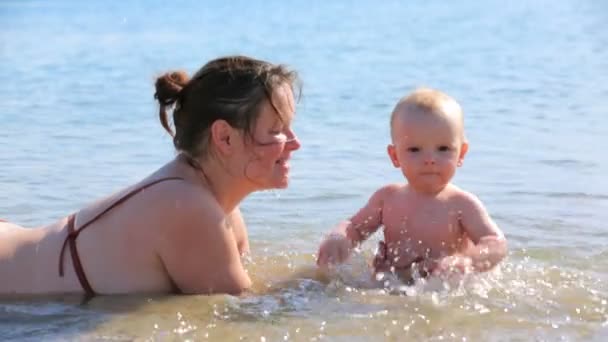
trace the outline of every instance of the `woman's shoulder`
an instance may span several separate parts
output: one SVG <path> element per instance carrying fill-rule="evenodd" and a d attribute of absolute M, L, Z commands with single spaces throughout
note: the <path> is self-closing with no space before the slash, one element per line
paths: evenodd
<path fill-rule="evenodd" d="M 152 210 L 156 210 L 163 213 L 163 216 L 172 216 L 171 212 L 175 213 L 178 219 L 192 220 L 195 217 L 214 215 L 220 216 L 223 212 L 211 192 L 206 188 L 199 184 L 194 184 L 187 179 L 183 178 L 176 178 L 165 177 L 165 178 L 153 179 L 147 180 L 156 184 L 145 189 L 145 194 L 144 205 Z"/>
<path fill-rule="evenodd" d="M 176 210 L 180 212 L 187 212 L 190 210 L 200 210 L 201 206 L 206 208 L 213 209 L 219 208 L 215 199 L 210 191 L 203 183 L 200 179 L 188 173 L 188 169 L 183 166 L 177 159 L 165 165 L 158 170 L 131 187 L 134 190 L 146 195 L 144 199 L 152 207 L 165 211 Z"/>
<path fill-rule="evenodd" d="M 159 223 L 170 221 L 176 223 L 181 220 L 191 220 L 198 214 L 204 213 L 212 214 L 216 212 L 219 207 L 209 190 L 199 184 L 195 184 L 192 180 L 177 173 L 155 172 L 149 176 L 106 197 L 100 199 L 81 209 L 77 213 L 77 227 L 83 222 L 87 222 L 95 217 L 108 215 L 118 210 L 121 216 L 128 221 L 141 220 Z"/>

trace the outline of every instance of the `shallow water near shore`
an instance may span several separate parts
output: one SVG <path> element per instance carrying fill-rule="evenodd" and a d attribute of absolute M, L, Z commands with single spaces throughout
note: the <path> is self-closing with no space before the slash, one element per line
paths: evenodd
<path fill-rule="evenodd" d="M 402 287 L 398 293 L 362 286 L 369 278 L 363 255 L 356 255 L 351 262 L 327 275 L 320 275 L 308 265 L 315 261 L 309 256 L 292 254 L 262 258 L 254 262 L 263 266 L 250 267 L 250 272 L 256 272 L 256 288 L 250 293 L 241 297 L 223 296 L 132 296 L 98 297 L 82 304 L 79 297 L 71 296 L 48 298 L 4 300 L 0 308 L 0 326 L 4 339 L 38 339 L 42 337 L 59 340 L 228 340 L 267 341 L 292 340 L 368 340 L 373 337 L 389 340 L 415 339 L 420 340 L 528 340 L 531 335 L 537 340 L 600 340 L 606 332 L 606 280 L 579 270 L 535 265 L 527 255 L 513 256 L 500 269 L 489 274 L 467 278 L 448 289 L 438 282 Z"/>
<path fill-rule="evenodd" d="M 82 3 L 71 1 L 4 1 L 0 3 L 0 212 L 0 217 L 31 228 L 46 224 L 147 175 L 173 155 L 170 139 L 161 128 L 152 96 L 154 76 L 171 69 L 185 69 L 192 73 L 207 60 L 225 54 L 246 54 L 287 64 L 299 70 L 304 86 L 294 127 L 303 147 L 292 156 L 290 189 L 257 193 L 243 202 L 242 208 L 249 231 L 252 254 L 246 264 L 255 287 L 245 296 L 134 296 L 98 297 L 84 304 L 75 296 L 0 299 L 0 340 L 67 340 L 120 341 L 143 340 L 310 341 L 428 340 L 489 341 L 605 341 L 608 337 L 608 161 L 606 157 L 608 97 L 608 34 L 604 28 L 608 15 L 608 3 L 598 1 L 539 1 L 517 4 L 465 1 L 456 6 L 439 1 L 407 4 L 399 1 L 376 2 L 266 2 L 262 4 L 209 2 Z M 469 154 L 454 180 L 457 185 L 478 195 L 509 239 L 510 253 L 500 268 L 492 273 L 466 277 L 447 288 L 432 281 L 390 293 L 369 287 L 368 265 L 377 237 L 365 243 L 349 263 L 323 275 L 314 268 L 314 254 L 324 232 L 362 206 L 373 191 L 385 183 L 402 181 L 402 175 L 391 166 L 385 151 L 389 142 L 388 117 L 396 100 L 416 86 L 432 86 L 443 90 L 460 100 L 465 111 Z"/>

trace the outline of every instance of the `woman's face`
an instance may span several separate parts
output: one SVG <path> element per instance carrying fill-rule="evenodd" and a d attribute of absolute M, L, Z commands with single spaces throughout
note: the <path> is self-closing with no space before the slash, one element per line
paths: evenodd
<path fill-rule="evenodd" d="M 264 101 L 260 108 L 260 113 L 253 131 L 252 140 L 248 145 L 248 158 L 245 165 L 245 177 L 260 189 L 286 188 L 288 184 L 290 166 L 289 161 L 292 152 L 300 148 L 300 143 L 291 127 L 292 122 L 295 116 L 295 105 L 294 96 L 291 88 L 288 84 L 284 85 L 276 89 L 272 95 L 272 102 Z"/>

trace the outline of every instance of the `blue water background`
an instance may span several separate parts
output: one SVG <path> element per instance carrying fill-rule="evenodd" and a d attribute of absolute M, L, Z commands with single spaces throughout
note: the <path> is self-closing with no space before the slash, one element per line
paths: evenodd
<path fill-rule="evenodd" d="M 303 149 L 294 155 L 291 188 L 274 196 L 256 195 L 243 204 L 254 238 L 288 238 L 295 233 L 313 237 L 363 204 L 372 191 L 388 181 L 400 181 L 402 177 L 386 158 L 385 147 L 389 141 L 387 117 L 397 99 L 419 85 L 440 88 L 460 100 L 466 112 L 467 135 L 471 144 L 470 154 L 454 182 L 479 195 L 509 234 L 535 244 L 604 244 L 608 211 L 608 164 L 606 152 L 608 85 L 605 78 L 608 67 L 608 35 L 603 28 L 608 18 L 608 5 L 601 1 L 540 1 L 510 3 L 465 1 L 455 6 L 439 0 L 422 3 L 384 2 L 289 2 L 271 1 L 261 4 L 247 1 L 225 2 L 69 2 L 7 1 L 0 6 L 0 116 L 3 128 L 0 134 L 0 211 L 2 215 L 25 225 L 42 225 L 147 174 L 173 155 L 171 145 L 156 119 L 157 110 L 152 97 L 154 77 L 167 70 L 184 69 L 193 72 L 209 59 L 226 54 L 245 54 L 287 64 L 299 71 L 305 85 L 295 127 L 302 141 Z"/>

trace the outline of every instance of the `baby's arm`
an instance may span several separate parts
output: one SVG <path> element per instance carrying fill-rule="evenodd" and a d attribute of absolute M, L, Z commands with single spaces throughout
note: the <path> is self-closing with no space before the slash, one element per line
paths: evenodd
<path fill-rule="evenodd" d="M 462 197 L 462 212 L 460 217 L 462 225 L 467 235 L 473 241 L 474 246 L 463 251 L 462 255 L 470 259 L 472 268 L 476 271 L 482 272 L 490 270 L 500 262 L 505 257 L 507 250 L 507 243 L 503 233 L 491 218 L 480 200 L 472 194 L 463 192 Z"/>
<path fill-rule="evenodd" d="M 371 196 L 366 205 L 348 220 L 340 222 L 327 236 L 321 244 L 319 248 L 317 260 L 317 265 L 322 266 L 327 266 L 328 264 L 341 263 L 345 261 L 354 247 L 366 239 L 379 228 L 382 222 L 382 205 L 389 187 L 383 187 L 377 191 Z"/>

